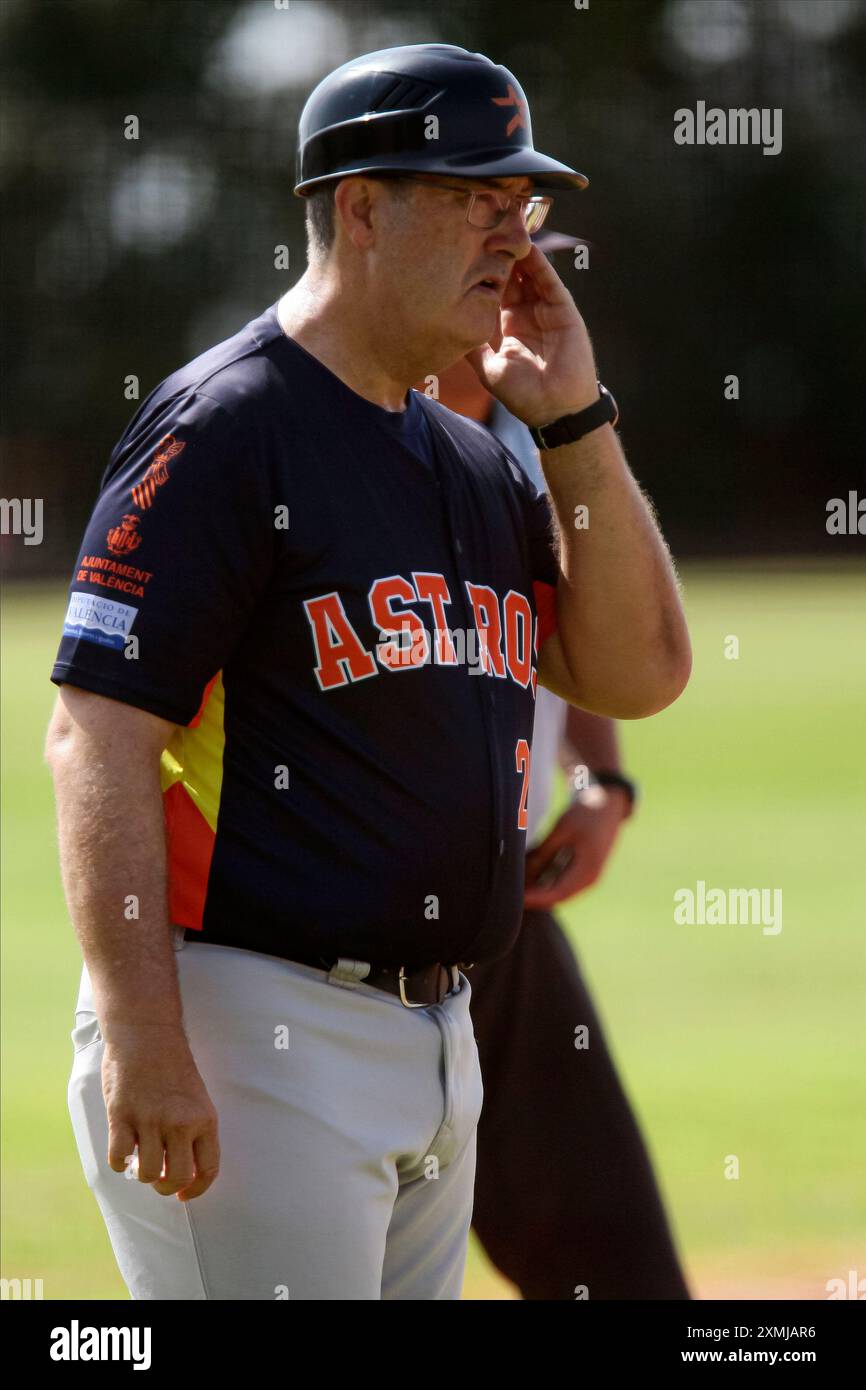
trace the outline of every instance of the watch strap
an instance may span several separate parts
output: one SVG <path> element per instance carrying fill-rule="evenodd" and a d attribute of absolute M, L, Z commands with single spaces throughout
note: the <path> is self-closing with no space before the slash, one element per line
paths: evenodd
<path fill-rule="evenodd" d="M 618 407 L 611 393 L 599 382 L 599 398 L 589 406 L 580 411 L 566 415 L 546 425 L 530 428 L 530 433 L 536 446 L 543 451 L 576 441 L 606 423 L 616 424 L 619 417 Z"/>
<path fill-rule="evenodd" d="M 593 770 L 591 774 L 594 781 L 604 788 L 618 789 L 624 791 L 629 801 L 629 815 L 633 812 L 638 796 L 637 784 L 631 779 L 619 772 L 611 770 Z"/>

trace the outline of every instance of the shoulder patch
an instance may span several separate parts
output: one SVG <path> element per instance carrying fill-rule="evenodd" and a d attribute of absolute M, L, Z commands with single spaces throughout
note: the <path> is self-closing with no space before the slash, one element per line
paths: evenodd
<path fill-rule="evenodd" d="M 63 635 L 94 642 L 100 645 L 122 649 L 131 630 L 139 610 L 135 607 L 98 595 L 77 591 L 71 593 L 63 628 Z"/>

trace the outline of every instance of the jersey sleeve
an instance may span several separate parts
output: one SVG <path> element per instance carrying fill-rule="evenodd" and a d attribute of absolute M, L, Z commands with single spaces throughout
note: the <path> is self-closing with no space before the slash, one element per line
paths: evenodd
<path fill-rule="evenodd" d="M 525 524 L 534 594 L 538 619 L 538 648 L 557 628 L 556 597 L 560 568 L 556 521 L 548 494 L 538 489 L 513 454 L 503 445 L 510 472 L 520 499 Z"/>
<path fill-rule="evenodd" d="M 556 525 L 551 502 L 546 492 L 538 492 L 531 480 L 525 479 L 527 497 L 525 508 L 534 581 L 557 587 L 560 570 L 556 534 Z"/>
<path fill-rule="evenodd" d="M 548 638 L 557 630 L 557 588 L 560 569 L 558 554 L 554 549 L 556 532 L 552 507 L 548 494 L 538 492 L 531 481 L 526 479 L 527 491 L 532 494 L 527 511 L 528 518 L 527 522 L 533 570 L 533 585 L 538 621 L 538 644 L 539 650 Z"/>
<path fill-rule="evenodd" d="M 138 707 L 177 724 L 189 724 L 196 715 L 209 682 L 222 669 L 256 613 L 272 569 L 275 543 L 275 499 L 267 468 L 233 415 L 215 400 L 198 391 L 157 412 L 157 419 L 137 416 L 112 453 L 74 568 L 59 648 L 50 679 L 56 684 L 68 683 Z"/>

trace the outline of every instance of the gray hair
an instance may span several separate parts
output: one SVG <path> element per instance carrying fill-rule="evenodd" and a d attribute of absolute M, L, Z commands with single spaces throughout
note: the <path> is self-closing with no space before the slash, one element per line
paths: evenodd
<path fill-rule="evenodd" d="M 305 198 L 308 260 L 326 259 L 335 241 L 336 221 L 335 193 L 339 180 L 335 179 L 316 188 Z M 404 199 L 409 195 L 411 185 L 394 176 L 387 179 L 393 198 Z"/>

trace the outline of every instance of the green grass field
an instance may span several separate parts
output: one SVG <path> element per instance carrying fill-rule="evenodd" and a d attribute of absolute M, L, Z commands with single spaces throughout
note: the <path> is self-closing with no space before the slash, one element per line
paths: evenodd
<path fill-rule="evenodd" d="M 570 906 L 564 918 L 592 985 L 629 1093 L 643 1123 L 693 1288 L 702 1296 L 824 1298 L 827 1279 L 866 1272 L 866 1084 L 864 1080 L 864 985 L 866 981 L 864 699 L 866 687 L 866 586 L 863 569 L 690 567 L 683 575 L 696 655 L 691 685 L 674 708 L 623 729 L 626 766 L 644 787 L 643 806 L 624 833 L 603 884 Z M 41 748 L 54 693 L 48 678 L 64 609 L 61 588 L 8 586 L 2 614 L 3 1012 L 3 1276 L 43 1278 L 45 1298 L 126 1298 L 96 1205 L 84 1182 L 66 1110 L 71 1025 L 81 958 L 64 908 L 56 857 L 52 796 Z M 672 894 L 703 879 L 711 887 L 781 888 L 784 929 L 764 936 L 759 925 L 675 925 Z M 470 1299 L 509 1297 L 509 1292 L 473 1246 L 464 1296 Z M 724 1178 L 726 1155 L 739 1158 L 739 1180 Z M 725 659 L 727 635 L 739 638 L 739 659 Z"/>

